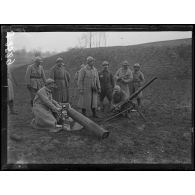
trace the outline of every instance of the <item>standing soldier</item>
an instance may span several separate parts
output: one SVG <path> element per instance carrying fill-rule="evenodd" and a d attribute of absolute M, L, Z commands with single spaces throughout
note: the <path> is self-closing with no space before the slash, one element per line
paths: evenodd
<path fill-rule="evenodd" d="M 77 100 L 78 94 L 78 81 L 79 71 L 84 67 L 86 66 L 83 64 L 80 66 L 80 70 L 79 70 L 75 73 L 74 80 L 74 84 L 73 99 L 74 104 Z"/>
<path fill-rule="evenodd" d="M 15 115 L 19 114 L 14 110 L 14 92 L 13 85 L 14 83 L 17 87 L 17 83 L 15 78 L 9 68 L 8 69 L 8 104 L 10 112 L 10 114 L 15 114 Z"/>
<path fill-rule="evenodd" d="M 58 59 L 57 57 L 56 64 L 51 68 L 50 73 L 50 77 L 55 81 L 57 88 L 56 87 L 53 91 L 53 97 L 57 102 L 64 103 L 69 102 L 69 93 L 70 75 L 68 71 L 67 71 L 63 62 L 63 60 L 60 56 Z"/>
<path fill-rule="evenodd" d="M 40 58 L 42 57 L 37 56 L 34 60 L 34 64 L 28 66 L 25 77 L 27 85 L 27 87 L 30 93 L 31 99 L 31 106 L 33 106 L 33 100 L 38 90 L 44 86 L 46 79 L 44 71 L 43 66 L 41 66 L 42 59 Z"/>
<path fill-rule="evenodd" d="M 87 64 L 85 67 L 80 70 L 78 80 L 78 87 L 80 95 L 78 105 L 82 110 L 82 114 L 85 115 L 86 115 L 86 111 L 92 110 L 93 116 L 95 118 L 97 118 L 96 112 L 98 97 L 98 93 L 102 92 L 101 91 L 101 90 L 98 73 L 95 67 L 94 66 L 95 59 L 93 57 L 89 56 L 88 58 L 87 56 Z"/>
<path fill-rule="evenodd" d="M 140 71 L 140 64 L 136 63 L 135 65 L 134 63 L 133 69 L 134 67 L 133 74 L 133 93 L 139 89 L 145 81 L 143 73 Z M 143 95 L 142 92 L 140 92 L 137 97 L 137 102 L 139 107 L 141 104 L 141 99 Z"/>
<path fill-rule="evenodd" d="M 102 110 L 104 110 L 103 103 L 104 98 L 107 97 L 107 98 L 109 102 L 109 109 L 110 109 L 112 98 L 112 91 L 114 87 L 114 79 L 112 73 L 109 71 L 108 66 L 109 68 L 109 63 L 106 61 L 105 60 L 102 64 L 103 68 L 103 70 L 99 72 L 99 78 L 101 87 L 100 100 L 100 105 Z"/>
<path fill-rule="evenodd" d="M 129 84 L 133 78 L 132 72 L 128 67 L 128 61 L 123 61 L 122 63 L 122 67 L 117 71 L 115 75 L 116 82 L 117 86 L 118 84 L 122 90 L 125 91 L 125 92 L 129 98 L 130 94 L 129 89 Z"/>

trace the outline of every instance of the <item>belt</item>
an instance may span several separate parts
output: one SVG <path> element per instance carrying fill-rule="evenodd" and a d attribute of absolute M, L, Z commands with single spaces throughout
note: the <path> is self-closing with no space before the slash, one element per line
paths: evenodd
<path fill-rule="evenodd" d="M 37 76 L 30 76 L 31 80 L 33 78 L 40 79 L 43 77 Z"/>

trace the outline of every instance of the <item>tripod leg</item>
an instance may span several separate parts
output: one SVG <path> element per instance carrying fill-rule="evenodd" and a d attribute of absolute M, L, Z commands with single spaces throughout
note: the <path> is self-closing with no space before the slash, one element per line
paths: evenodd
<path fill-rule="evenodd" d="M 141 117 L 145 122 L 147 122 L 146 118 L 144 116 L 140 111 L 138 108 L 137 111 Z"/>

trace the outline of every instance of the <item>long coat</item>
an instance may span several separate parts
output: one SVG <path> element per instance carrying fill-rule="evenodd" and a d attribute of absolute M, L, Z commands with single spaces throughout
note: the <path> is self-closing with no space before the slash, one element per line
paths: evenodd
<path fill-rule="evenodd" d="M 58 87 L 54 89 L 53 94 L 53 98 L 58 102 L 64 103 L 69 101 L 69 91 L 70 79 L 70 75 L 63 65 L 59 66 L 58 65 L 54 65 L 51 69 L 50 72 L 50 76 L 55 82 L 57 86 Z"/>
<path fill-rule="evenodd" d="M 100 84 L 98 73 L 98 72 L 95 67 L 93 67 L 91 68 L 88 64 L 87 66 L 83 68 L 79 71 L 78 82 L 78 88 L 79 90 L 83 90 L 83 94 L 80 94 L 78 105 L 80 108 L 84 108 L 88 110 L 88 111 L 92 108 L 97 108 L 98 97 L 98 93 L 97 91 L 101 89 Z M 92 90 L 92 88 L 96 88 L 98 90 Z"/>
<path fill-rule="evenodd" d="M 56 127 L 57 120 L 56 119 L 53 114 L 57 112 L 57 108 L 61 107 L 60 106 L 52 97 L 52 92 L 46 87 L 42 87 L 37 93 L 34 99 L 33 106 L 34 120 L 33 118 L 32 124 L 35 128 L 40 129 L 51 129 Z"/>
<path fill-rule="evenodd" d="M 124 68 L 120 68 L 115 74 L 116 84 L 120 86 L 123 91 L 125 91 L 125 92 L 129 98 L 130 95 L 129 88 L 129 84 L 130 82 L 133 78 L 132 71 L 128 68 L 126 71 Z"/>

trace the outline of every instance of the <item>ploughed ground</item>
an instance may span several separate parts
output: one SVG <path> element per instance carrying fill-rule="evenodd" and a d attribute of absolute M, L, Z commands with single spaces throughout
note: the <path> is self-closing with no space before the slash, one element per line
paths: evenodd
<path fill-rule="evenodd" d="M 135 113 L 131 113 L 131 119 L 121 117 L 112 121 L 104 123 L 102 122 L 110 113 L 98 113 L 101 118 L 95 121 L 106 129 L 110 131 L 110 135 L 108 138 L 101 140 L 85 129 L 78 131 L 71 132 L 67 131 L 61 131 L 57 133 L 51 133 L 47 131 L 33 129 L 30 125 L 33 116 L 29 102 L 30 98 L 25 85 L 21 84 L 15 89 L 15 102 L 16 108 L 20 113 L 17 115 L 8 115 L 8 121 L 7 142 L 8 147 L 7 151 L 8 159 L 8 163 L 36 163 L 40 164 L 49 163 L 55 164 L 78 163 L 80 164 L 85 163 L 146 163 L 191 163 L 191 158 L 192 140 L 191 136 L 192 128 L 191 103 L 192 99 L 191 94 L 191 80 L 157 80 L 148 87 L 144 92 L 144 97 L 142 111 L 147 119 L 147 122 L 143 122 L 141 118 Z"/>

